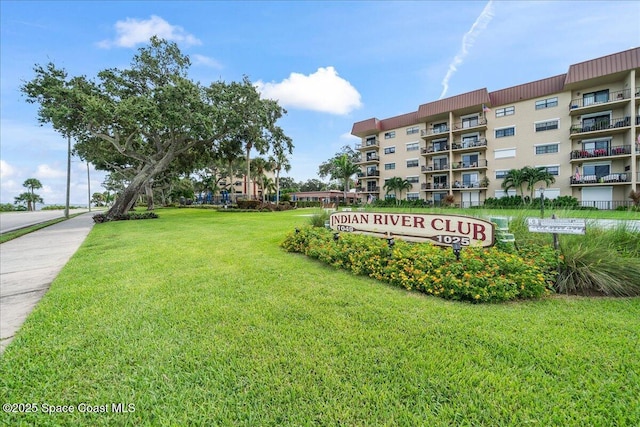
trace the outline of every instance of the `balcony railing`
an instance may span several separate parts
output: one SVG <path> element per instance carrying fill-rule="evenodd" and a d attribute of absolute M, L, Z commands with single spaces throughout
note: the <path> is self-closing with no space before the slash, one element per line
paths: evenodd
<path fill-rule="evenodd" d="M 602 120 L 594 124 L 590 125 L 573 125 L 570 130 L 570 134 L 583 133 L 588 132 L 605 130 L 614 128 L 618 128 L 630 126 L 631 122 L 631 117 L 627 116 L 626 117 L 616 118 L 609 120 Z"/>
<path fill-rule="evenodd" d="M 421 171 L 422 169 L 422 172 L 443 171 L 451 169 L 450 168 L 449 164 L 436 163 L 432 163 L 432 164 L 426 166 L 422 166 Z"/>
<path fill-rule="evenodd" d="M 453 162 L 451 167 L 455 170 L 456 169 L 464 169 L 483 168 L 487 167 L 488 163 L 486 159 L 479 159 L 478 161 L 474 162 Z"/>
<path fill-rule="evenodd" d="M 423 130 L 420 131 L 422 137 L 434 135 L 438 135 L 440 134 L 447 133 L 449 130 L 448 126 L 446 127 L 440 127 Z"/>
<path fill-rule="evenodd" d="M 480 138 L 475 140 L 469 141 L 468 140 L 462 141 L 457 141 L 453 143 L 453 147 L 452 147 L 454 150 L 478 147 L 484 147 L 488 144 L 486 138 Z"/>
<path fill-rule="evenodd" d="M 570 160 L 581 159 L 599 157 L 615 156 L 620 155 L 626 155 L 631 154 L 631 145 L 625 145 L 623 146 L 616 146 L 609 149 L 597 149 L 579 150 L 575 150 L 570 153 Z"/>
<path fill-rule="evenodd" d="M 463 121 L 458 122 L 454 123 L 453 128 L 454 126 L 454 130 L 466 130 L 476 128 L 474 127 L 484 126 L 487 124 L 487 120 L 484 118 L 478 118 L 475 122 Z"/>
<path fill-rule="evenodd" d="M 378 176 L 380 175 L 380 171 L 378 170 L 370 170 L 366 172 L 366 176 L 369 177 L 374 176 Z"/>
<path fill-rule="evenodd" d="M 355 145 L 355 149 L 358 150 L 368 148 L 377 147 L 379 146 L 379 142 L 377 138 L 375 139 L 369 139 L 367 140 L 363 143 L 356 143 Z"/>
<path fill-rule="evenodd" d="M 432 145 L 430 146 L 422 149 L 422 154 L 428 154 L 441 152 L 450 150 L 449 149 L 449 145 L 440 145 L 436 146 Z"/>
<path fill-rule="evenodd" d="M 630 182 L 630 173 L 622 173 L 611 173 L 607 175 L 601 176 L 595 175 L 573 176 L 570 179 L 570 185 L 598 184 L 623 183 Z"/>
<path fill-rule="evenodd" d="M 449 189 L 450 187 L 448 183 L 423 183 L 422 185 L 422 189 L 425 190 L 432 190 Z"/>
<path fill-rule="evenodd" d="M 367 154 L 367 155 L 363 157 L 361 156 L 358 162 L 358 163 L 362 163 L 375 161 L 379 161 L 380 159 L 380 157 L 376 154 Z"/>
<path fill-rule="evenodd" d="M 610 92 L 605 100 L 600 100 L 596 101 L 595 98 L 585 98 L 585 97 L 573 99 L 569 106 L 570 109 L 574 109 L 586 107 L 594 105 L 599 105 L 622 100 L 630 98 L 631 93 L 629 89 L 611 92 Z"/>

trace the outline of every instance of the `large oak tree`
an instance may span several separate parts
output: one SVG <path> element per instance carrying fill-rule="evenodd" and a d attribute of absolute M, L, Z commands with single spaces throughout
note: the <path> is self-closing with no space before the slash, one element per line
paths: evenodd
<path fill-rule="evenodd" d="M 115 218 L 126 213 L 135 203 L 138 195 L 156 177 L 167 171 L 190 173 L 205 162 L 216 158 L 221 144 L 226 141 L 241 141 L 247 147 L 263 147 L 284 134 L 275 122 L 286 112 L 274 100 L 262 100 L 256 89 L 246 77 L 240 82 L 227 83 L 220 81 L 204 86 L 189 79 L 187 74 L 190 64 L 188 56 L 182 54 L 176 44 L 154 37 L 148 46 L 139 49 L 128 69 L 106 69 L 98 73 L 95 79 L 80 76 L 69 78 L 67 72 L 50 63 L 45 66 L 35 65 L 35 78 L 21 86 L 28 102 L 39 104 L 38 116 L 40 123 L 49 123 L 60 133 L 75 140 L 74 150 L 81 158 L 91 161 L 98 169 L 125 174 L 129 177 L 128 185 L 120 194 L 107 214 L 107 218 Z"/>

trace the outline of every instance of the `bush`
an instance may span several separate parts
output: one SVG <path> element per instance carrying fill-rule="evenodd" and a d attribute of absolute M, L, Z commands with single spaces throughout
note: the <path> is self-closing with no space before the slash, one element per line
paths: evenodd
<path fill-rule="evenodd" d="M 289 251 L 302 253 L 336 267 L 348 269 L 354 273 L 368 276 L 407 289 L 413 289 L 448 299 L 475 302 L 498 302 L 524 298 L 536 298 L 547 294 L 555 277 L 547 272 L 554 271 L 557 264 L 547 264 L 548 259 L 558 259 L 547 252 L 541 257 L 525 259 L 515 254 L 506 253 L 494 248 L 485 249 L 477 247 L 464 249 L 458 262 L 450 249 L 428 244 L 412 244 L 399 240 L 391 248 L 385 239 L 343 232 L 336 241 L 333 232 L 323 228 L 306 227 L 287 236 L 281 246 Z"/>
<path fill-rule="evenodd" d="M 139 213 L 135 212 L 130 212 L 123 215 L 115 216 L 109 219 L 106 214 L 100 213 L 92 216 L 94 223 L 102 223 L 110 221 L 133 220 L 154 219 L 159 217 L 156 213 L 152 212 L 143 212 Z"/>
<path fill-rule="evenodd" d="M 239 200 L 238 199 L 237 204 L 238 209 L 246 209 L 257 210 L 261 204 L 262 203 L 258 200 Z"/>

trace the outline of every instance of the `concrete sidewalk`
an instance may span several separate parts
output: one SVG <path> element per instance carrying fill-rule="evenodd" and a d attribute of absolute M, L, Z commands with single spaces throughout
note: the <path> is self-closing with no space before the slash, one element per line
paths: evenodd
<path fill-rule="evenodd" d="M 0 355 L 4 350 L 29 314 L 37 304 L 57 275 L 83 242 L 94 224 L 91 212 L 80 215 L 10 241 L 0 244 Z"/>

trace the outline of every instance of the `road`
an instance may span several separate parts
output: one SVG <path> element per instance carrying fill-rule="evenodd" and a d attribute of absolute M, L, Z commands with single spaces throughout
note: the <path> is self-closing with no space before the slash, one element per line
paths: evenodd
<path fill-rule="evenodd" d="M 54 219 L 64 217 L 64 210 L 49 210 L 47 211 L 36 211 L 28 212 L 24 211 L 12 212 L 4 212 L 0 213 L 0 234 Z M 70 209 L 70 215 L 89 211 L 85 208 L 79 209 Z"/>

